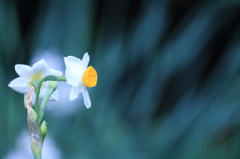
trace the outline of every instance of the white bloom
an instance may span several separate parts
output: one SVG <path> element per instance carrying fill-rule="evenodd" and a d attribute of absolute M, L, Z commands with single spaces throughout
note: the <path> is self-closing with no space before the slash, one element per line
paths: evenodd
<path fill-rule="evenodd" d="M 88 53 L 85 53 L 82 60 L 72 56 L 64 57 L 64 61 L 66 66 L 66 71 L 65 76 L 66 74 L 66 82 L 71 85 L 72 85 L 72 88 L 70 93 L 70 97 L 69 99 L 70 101 L 76 99 L 80 93 L 82 93 L 85 106 L 87 107 L 85 108 L 89 108 L 91 107 L 91 103 L 89 95 L 87 89 L 86 91 L 86 87 L 94 87 L 97 83 L 97 73 L 95 69 L 91 66 L 87 67 L 90 59 Z"/>
<path fill-rule="evenodd" d="M 12 88 L 14 90 L 20 93 L 25 94 L 28 92 L 31 86 L 37 87 L 38 83 L 45 77 L 49 75 L 60 76 L 62 75 L 62 72 L 49 68 L 46 62 L 43 59 L 37 62 L 31 67 L 27 65 L 21 64 L 16 64 L 15 66 L 15 70 L 19 76 L 19 77 L 11 81 L 8 86 Z M 40 92 L 40 98 L 42 98 L 44 97 L 47 90 L 48 85 L 48 81 L 44 82 L 43 83 Z M 51 100 L 58 100 L 58 96 L 57 89 L 52 95 L 50 99 Z"/>

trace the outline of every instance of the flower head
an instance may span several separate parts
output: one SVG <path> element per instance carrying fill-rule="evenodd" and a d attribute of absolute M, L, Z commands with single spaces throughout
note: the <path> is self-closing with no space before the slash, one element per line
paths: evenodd
<path fill-rule="evenodd" d="M 66 82 L 71 85 L 72 85 L 72 88 L 70 93 L 70 97 L 69 99 L 70 101 L 76 99 L 80 93 L 82 93 L 85 106 L 87 107 L 85 108 L 89 108 L 91 107 L 91 103 L 89 95 L 87 89 L 86 91 L 86 87 L 92 87 L 96 86 L 97 82 L 97 78 L 98 78 L 96 70 L 91 66 L 88 67 L 88 65 L 90 58 L 88 54 L 89 53 L 85 53 L 82 59 L 82 60 L 72 56 L 64 57 L 64 61 L 66 66 L 66 74 L 65 72 L 66 78 Z"/>
<path fill-rule="evenodd" d="M 8 86 L 12 88 L 14 90 L 20 93 L 25 94 L 28 92 L 31 87 L 32 86 L 36 87 L 43 78 L 49 75 L 60 76 L 62 75 L 62 72 L 49 68 L 46 62 L 43 59 L 37 62 L 31 67 L 27 65 L 21 64 L 16 64 L 15 66 L 15 70 L 19 76 L 19 77 L 11 81 Z M 42 84 L 40 94 L 40 98 L 42 98 L 44 97 L 47 90 L 48 84 L 48 82 L 47 81 Z M 53 100 L 58 100 L 58 96 L 57 89 L 52 95 L 50 99 Z"/>

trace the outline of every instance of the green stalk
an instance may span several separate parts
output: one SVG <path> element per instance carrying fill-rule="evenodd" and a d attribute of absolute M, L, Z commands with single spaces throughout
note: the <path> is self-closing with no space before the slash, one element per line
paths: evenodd
<path fill-rule="evenodd" d="M 33 153 L 34 159 L 42 159 L 41 154 Z"/>
<path fill-rule="evenodd" d="M 43 82 L 48 81 L 66 81 L 66 77 L 64 76 L 54 76 L 50 75 L 48 76 L 47 76 L 40 81 L 38 85 L 35 89 L 36 97 L 34 108 L 37 114 L 38 114 L 39 110 L 39 105 L 38 107 L 39 100 L 39 96 L 41 87 Z"/>
<path fill-rule="evenodd" d="M 50 81 L 48 85 L 48 88 L 44 98 L 41 104 L 39 112 L 38 121 L 39 126 L 40 124 L 40 123 L 44 115 L 44 110 L 47 104 L 47 103 L 49 100 L 51 96 L 57 88 L 58 86 L 58 82 L 56 81 Z"/>

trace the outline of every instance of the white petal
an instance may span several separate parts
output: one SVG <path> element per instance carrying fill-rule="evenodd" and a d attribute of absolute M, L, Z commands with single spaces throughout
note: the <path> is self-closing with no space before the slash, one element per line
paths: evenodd
<path fill-rule="evenodd" d="M 82 64 L 85 69 L 86 69 L 90 60 L 90 55 L 89 57 L 88 53 L 85 53 L 82 59 Z"/>
<path fill-rule="evenodd" d="M 62 72 L 54 69 L 49 68 L 51 69 L 48 70 L 48 74 L 47 75 L 43 75 L 45 76 L 49 75 L 60 76 L 62 75 Z"/>
<path fill-rule="evenodd" d="M 41 99 L 43 99 L 44 98 L 48 88 L 48 85 L 49 81 L 45 81 L 47 82 L 43 82 L 41 86 L 39 97 Z"/>
<path fill-rule="evenodd" d="M 42 75 L 47 74 L 48 70 L 48 66 L 46 62 L 42 59 L 42 60 L 39 61 L 35 63 L 32 67 L 32 68 L 33 73 L 37 74 L 35 73 L 41 73 Z"/>
<path fill-rule="evenodd" d="M 55 90 L 53 94 L 51 96 L 49 100 L 54 101 L 58 101 L 58 90 Z"/>
<path fill-rule="evenodd" d="M 15 79 L 10 82 L 8 86 L 12 88 L 14 90 L 20 93 L 24 94 L 28 92 L 30 88 L 30 84 L 29 86 L 28 81 L 29 83 L 28 79 L 27 79 L 23 77 L 19 77 Z"/>
<path fill-rule="evenodd" d="M 69 100 L 71 101 L 77 98 L 82 91 L 84 87 L 85 86 L 81 86 L 77 87 L 72 87 L 71 89 L 70 96 Z"/>
<path fill-rule="evenodd" d="M 74 69 L 78 70 L 82 68 L 82 61 L 79 59 L 73 56 L 67 56 L 69 57 L 64 57 L 64 61 L 67 68 L 70 67 L 68 68 L 72 67 L 70 68 L 76 68 Z"/>
<path fill-rule="evenodd" d="M 66 69 L 66 74 L 65 72 L 66 76 L 66 82 L 74 87 L 76 87 L 80 84 L 82 83 L 82 76 L 77 74 L 74 74 L 74 72 L 68 69 Z"/>
<path fill-rule="evenodd" d="M 44 87 L 41 87 L 39 97 L 39 99 L 43 99 L 44 98 L 47 91 L 48 90 Z"/>
<path fill-rule="evenodd" d="M 85 87 L 82 92 L 84 103 L 87 109 L 91 107 L 91 102 L 87 89 L 86 91 L 86 87 Z"/>
<path fill-rule="evenodd" d="M 32 98 L 32 104 L 34 105 L 35 104 L 36 94 L 34 91 Z"/>
<path fill-rule="evenodd" d="M 50 82 L 47 81 L 43 83 L 40 90 L 39 98 L 42 99 L 45 97 L 48 87 L 48 83 Z M 55 90 L 53 94 L 51 96 L 49 100 L 54 101 L 58 101 L 58 90 Z"/>
<path fill-rule="evenodd" d="M 75 87 L 77 87 L 82 81 L 82 77 L 85 70 L 84 69 L 81 65 L 81 60 L 71 56 L 69 56 L 65 58 L 64 57 L 64 61 L 66 66 L 66 73 L 65 71 L 66 81 L 67 83 L 74 86 Z"/>
<path fill-rule="evenodd" d="M 21 64 L 16 64 L 15 66 L 15 70 L 20 77 L 22 77 L 29 78 L 32 74 L 32 68 L 30 66 Z"/>

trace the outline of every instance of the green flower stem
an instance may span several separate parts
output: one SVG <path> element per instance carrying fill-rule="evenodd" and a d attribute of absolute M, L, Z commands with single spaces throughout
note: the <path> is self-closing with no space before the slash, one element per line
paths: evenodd
<path fill-rule="evenodd" d="M 41 154 L 35 153 L 33 153 L 34 159 L 42 159 Z"/>
<path fill-rule="evenodd" d="M 40 81 L 38 85 L 35 89 L 36 97 L 34 108 L 37 113 L 39 112 L 39 105 L 38 107 L 39 99 L 40 89 L 42 85 L 43 82 L 48 81 L 66 81 L 66 77 L 64 76 L 55 76 L 49 75 L 51 76 L 47 76 Z"/>
<path fill-rule="evenodd" d="M 41 159 L 42 149 L 43 141 L 41 132 L 38 125 L 38 116 L 36 112 L 31 108 L 33 107 L 27 107 L 27 115 L 28 113 L 27 120 L 28 128 L 30 136 L 30 140 L 31 148 L 34 158 L 35 159 Z"/>
<path fill-rule="evenodd" d="M 24 103 L 25 107 L 27 110 L 27 120 L 28 128 L 30 136 L 30 140 L 31 148 L 34 158 L 35 159 L 41 159 L 42 147 L 43 142 L 42 137 L 43 139 L 42 134 L 39 128 L 38 123 L 38 114 L 33 110 L 32 105 L 32 99 L 34 92 L 34 87 L 31 87 L 27 94 L 25 94 L 24 99 Z"/>
<path fill-rule="evenodd" d="M 38 121 L 39 126 L 40 124 L 40 123 L 44 115 L 44 110 L 47 104 L 47 103 L 49 100 L 51 96 L 57 88 L 58 86 L 58 82 L 56 81 L 50 81 L 48 87 L 47 91 L 43 100 L 40 107 Z"/>

